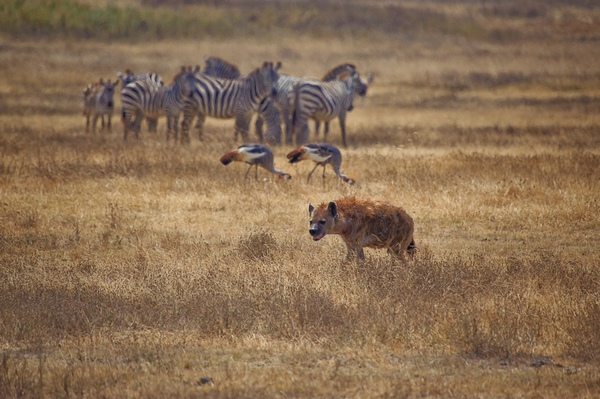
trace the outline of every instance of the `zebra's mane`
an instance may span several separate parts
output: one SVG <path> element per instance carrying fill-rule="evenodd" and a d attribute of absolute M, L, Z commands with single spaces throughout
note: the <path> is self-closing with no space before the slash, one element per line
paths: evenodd
<path fill-rule="evenodd" d="M 346 70 L 337 75 L 337 80 L 343 80 L 350 76 L 351 76 L 350 71 Z"/>
<path fill-rule="evenodd" d="M 339 65 L 329 70 L 324 76 L 322 80 L 324 81 L 336 79 L 341 72 L 350 70 L 355 71 L 357 67 L 353 64 L 349 63 L 345 63 L 340 65 Z"/>

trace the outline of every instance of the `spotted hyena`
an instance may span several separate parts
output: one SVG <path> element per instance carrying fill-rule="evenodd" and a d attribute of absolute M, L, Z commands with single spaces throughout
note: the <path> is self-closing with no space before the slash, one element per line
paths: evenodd
<path fill-rule="evenodd" d="M 388 252 L 404 259 L 404 251 L 412 256 L 416 249 L 413 237 L 414 227 L 413 219 L 401 208 L 385 202 L 353 197 L 346 197 L 327 203 L 322 203 L 316 207 L 309 203 L 310 227 L 309 232 L 314 241 L 318 241 L 328 234 L 339 234 L 345 242 L 347 247 L 347 258 L 351 259 L 357 256 L 361 259 L 364 259 L 363 247 L 376 248 L 387 248 Z"/>

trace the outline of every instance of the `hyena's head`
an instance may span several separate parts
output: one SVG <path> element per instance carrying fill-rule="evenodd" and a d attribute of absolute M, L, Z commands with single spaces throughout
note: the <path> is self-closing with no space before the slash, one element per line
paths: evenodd
<path fill-rule="evenodd" d="M 327 204 L 323 203 L 316 208 L 310 203 L 308 208 L 310 220 L 309 223 L 309 233 L 312 237 L 314 241 L 318 241 L 326 235 L 334 230 L 338 214 L 337 211 L 337 206 L 335 202 L 330 202 Z"/>

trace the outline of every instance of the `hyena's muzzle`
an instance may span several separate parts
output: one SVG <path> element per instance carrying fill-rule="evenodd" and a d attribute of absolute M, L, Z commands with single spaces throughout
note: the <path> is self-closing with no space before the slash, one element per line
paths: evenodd
<path fill-rule="evenodd" d="M 311 222 L 309 230 L 310 236 L 311 234 L 313 241 L 317 241 L 324 237 L 327 233 L 327 231 L 325 225 L 325 220 L 321 220 L 316 222 Z"/>

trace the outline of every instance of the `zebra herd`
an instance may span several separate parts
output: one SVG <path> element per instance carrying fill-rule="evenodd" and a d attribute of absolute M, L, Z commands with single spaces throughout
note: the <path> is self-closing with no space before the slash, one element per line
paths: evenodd
<path fill-rule="evenodd" d="M 175 141 L 189 142 L 193 119 L 198 118 L 195 127 L 200 140 L 206 118 L 235 119 L 235 139 L 239 136 L 247 142 L 252 117 L 257 114 L 255 129 L 259 141 L 274 145 L 281 144 L 283 123 L 285 134 L 285 143 L 301 145 L 307 143 L 309 138 L 308 120 L 314 120 L 318 135 L 320 122 L 325 122 L 325 137 L 329 129 L 328 123 L 335 118 L 339 119 L 343 145 L 347 146 L 345 122 L 347 112 L 352 110 L 354 95 L 364 96 L 373 78 L 372 73 L 362 78 L 353 64 L 342 64 L 332 69 L 320 80 L 314 78 L 293 76 L 279 72 L 282 63 L 265 62 L 246 76 L 242 76 L 238 68 L 225 60 L 215 57 L 205 57 L 205 67 L 201 72 L 199 67 L 182 67 L 170 84 L 166 85 L 156 73 L 150 72 L 136 75 L 130 70 L 116 74 L 121 82 L 121 115 L 124 126 L 124 141 L 131 130 L 139 137 L 141 122 L 146 117 L 149 131 L 156 131 L 157 119 L 162 116 L 167 117 L 167 142 L 173 137 Z M 91 122 L 93 130 L 100 116 L 105 127 L 104 116 L 108 118 L 106 126 L 111 127 L 111 115 L 114 108 L 113 93 L 119 82 L 101 80 L 85 88 L 83 100 L 87 131 Z M 179 119 L 182 114 L 181 135 L 179 135 Z M 262 130 L 266 124 L 266 133 Z"/>

